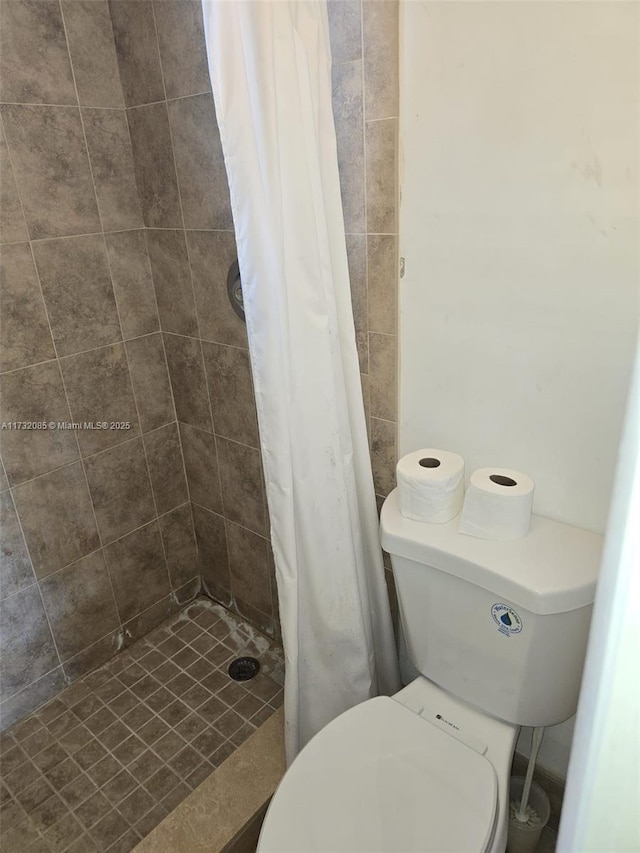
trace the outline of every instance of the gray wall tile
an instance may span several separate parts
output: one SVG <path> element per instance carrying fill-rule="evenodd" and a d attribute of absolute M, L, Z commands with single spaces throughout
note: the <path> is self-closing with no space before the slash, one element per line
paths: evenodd
<path fill-rule="evenodd" d="M 0 602 L 0 635 L 3 652 L 1 662 L 0 695 L 3 701 L 15 693 L 26 683 L 31 683 L 60 664 L 45 615 L 38 586 L 34 585 Z"/>
<path fill-rule="evenodd" d="M 130 106 L 161 101 L 165 96 L 159 57 L 152 3 L 135 0 L 113 0 L 109 4 L 121 82 L 126 105 Z"/>
<path fill-rule="evenodd" d="M 153 4 L 155 13 L 162 68 L 163 72 L 167 99 L 202 93 L 211 89 L 209 75 L 202 15 L 202 6 L 199 0 L 157 0 Z"/>
<path fill-rule="evenodd" d="M 97 551 L 66 567 L 47 578 L 41 584 L 43 600 L 61 659 L 65 661 L 117 628 L 119 624 L 114 598 L 102 551 Z"/>
<path fill-rule="evenodd" d="M 212 511 L 222 514 L 223 510 L 216 445 L 214 435 L 181 422 L 180 427 L 181 439 L 190 497 L 192 501 Z"/>
<path fill-rule="evenodd" d="M 219 437 L 217 442 L 223 501 L 226 518 L 239 524 L 258 534 L 266 536 L 265 501 L 262 479 L 262 469 L 260 451 Z"/>
<path fill-rule="evenodd" d="M 172 586 L 175 589 L 181 587 L 190 580 L 199 575 L 198 555 L 193 522 L 191 505 L 187 503 L 159 517 L 159 522 L 166 560 Z"/>
<path fill-rule="evenodd" d="M 117 652 L 119 648 L 119 636 L 122 630 L 118 628 L 92 644 L 82 649 L 79 653 L 64 661 L 63 668 L 66 679 L 73 682 L 110 660 Z"/>
<path fill-rule="evenodd" d="M 2 406 L 2 420 L 7 422 L 22 421 L 48 424 L 69 421 L 70 417 L 59 368 L 56 362 L 51 361 L 0 376 L 0 394 Z M 0 447 L 6 472 L 11 483 L 19 483 L 78 459 L 77 443 L 72 431 L 63 429 L 32 429 L 0 430 Z"/>
<path fill-rule="evenodd" d="M 112 282 L 118 307 L 123 336 L 125 340 L 154 332 L 159 329 L 159 322 L 150 264 L 147 248 L 145 232 L 140 230 L 106 234 L 105 238 Z"/>
<path fill-rule="evenodd" d="M 0 30 L 0 98 L 1 102 L 56 104 L 77 104 L 76 95 L 67 49 L 64 27 L 59 4 L 50 2 L 35 2 L 28 0 L 13 0 L 2 3 L 2 26 Z"/>
<path fill-rule="evenodd" d="M 362 23 L 361 0 L 327 0 L 329 21 L 332 59 L 334 65 L 362 58 Z"/>
<path fill-rule="evenodd" d="M 397 404 L 397 336 L 370 333 L 369 337 L 370 349 L 370 398 L 371 416 L 391 421 L 396 420 Z"/>
<path fill-rule="evenodd" d="M 126 347 L 132 383 L 136 400 L 142 431 L 147 432 L 175 420 L 175 413 L 163 343 L 160 333 L 154 334 L 128 341 Z"/>
<path fill-rule="evenodd" d="M 0 530 L 1 534 L 0 553 L 0 598 L 4 598 L 17 592 L 35 582 L 35 577 L 15 508 L 10 492 L 8 490 L 0 494 Z"/>
<path fill-rule="evenodd" d="M 144 435 L 144 443 L 152 486 L 158 513 L 164 513 L 184 503 L 189 498 L 183 463 L 180 440 L 177 424 L 173 423 Z"/>
<path fill-rule="evenodd" d="M 92 171 L 100 213 L 104 230 L 121 230 L 138 228 L 143 225 L 142 213 L 137 192 L 132 152 L 127 122 L 124 110 L 95 109 L 83 108 L 82 113 Z"/>
<path fill-rule="evenodd" d="M 368 323 L 367 318 L 368 310 L 367 273 L 366 240 L 365 235 L 357 234 L 346 234 L 346 243 L 351 293 L 352 306 L 360 371 L 364 373 L 369 371 L 368 336 Z"/>
<path fill-rule="evenodd" d="M 68 107 L 6 106 L 2 108 L 5 131 L 18 188 L 31 238 L 36 239 L 100 231 L 100 224 L 79 109 Z"/>
<path fill-rule="evenodd" d="M 104 0 L 62 0 L 62 9 L 71 59 L 80 106 L 124 108 L 124 102 L 108 5 Z"/>
<path fill-rule="evenodd" d="M 244 349 L 206 342 L 202 342 L 207 377 L 213 412 L 215 433 L 241 443 L 259 447 L 259 436 L 251 370 L 248 351 Z"/>
<path fill-rule="evenodd" d="M 371 454 L 375 493 L 384 496 L 395 488 L 396 444 L 397 425 L 388 421 L 371 418 Z"/>
<path fill-rule="evenodd" d="M 369 233 L 397 233 L 397 159 L 396 155 L 397 141 L 397 119 L 388 119 L 378 121 L 366 122 L 365 130 L 366 138 L 366 182 L 367 204 L 367 228 Z"/>
<path fill-rule="evenodd" d="M 3 129 L 0 126 L 0 243 L 6 243 L 24 241 L 29 238 L 11 164 Z"/>
<path fill-rule="evenodd" d="M 63 356 L 100 346 L 114 343 L 122 339 L 116 304 L 102 235 L 89 235 L 59 240 L 40 241 L 34 244 L 35 259 L 50 320 L 58 355 Z"/>
<path fill-rule="evenodd" d="M 30 683 L 10 698 L 0 704 L 0 729 L 4 730 L 40 707 L 58 693 L 66 686 L 62 667 L 58 666 L 35 681 Z M 26 670 L 24 674 L 25 679 L 30 676 Z"/>
<path fill-rule="evenodd" d="M 229 302 L 226 283 L 228 271 L 237 254 L 233 232 L 202 232 L 187 232 L 187 240 L 201 335 L 203 339 L 236 346 L 248 347 L 246 324 L 236 315 Z"/>
<path fill-rule="evenodd" d="M 168 595 L 171 591 L 161 538 L 157 521 L 152 522 L 105 547 L 105 555 L 121 619 L 127 621 Z"/>
<path fill-rule="evenodd" d="M 148 250 L 150 258 L 161 326 L 164 331 L 185 335 L 198 336 L 198 324 L 184 230 L 148 230 L 147 235 Z"/>
<path fill-rule="evenodd" d="M 355 61 L 333 67 L 332 73 L 333 97 L 333 109 L 336 133 L 341 190 L 346 233 L 364 233 L 366 229 L 365 208 L 363 99 L 362 90 L 362 61 Z"/>
<path fill-rule="evenodd" d="M 200 341 L 190 338 L 165 333 L 164 339 L 170 378 L 178 420 L 208 431 L 212 431 L 209 401 Z"/>
<path fill-rule="evenodd" d="M 37 577 L 42 578 L 97 549 L 100 544 L 85 477 L 80 463 L 75 463 L 13 488 L 13 496 Z"/>
<path fill-rule="evenodd" d="M 127 110 L 127 115 L 131 138 L 137 186 L 145 224 L 149 228 L 182 228 L 182 219 L 169 126 L 166 102 Z M 143 6 L 148 4 L 134 1 L 135 5 Z"/>
<path fill-rule="evenodd" d="M 266 614 L 271 614 L 270 574 L 267 553 L 267 539 L 227 520 L 227 535 L 231 581 L 231 589 L 234 597 L 241 598 L 248 604 Z"/>
<path fill-rule="evenodd" d="M 212 95 L 204 94 L 168 102 L 169 116 L 185 225 L 189 229 L 231 229 L 233 225 L 227 179 Z"/>
<path fill-rule="evenodd" d="M 389 235 L 367 235 L 368 297 L 368 326 L 371 331 L 389 334 L 397 334 L 398 267 L 397 246 L 397 237 Z"/>
<path fill-rule="evenodd" d="M 202 581 L 207 591 L 219 600 L 225 602 L 230 602 L 230 584 L 229 565 L 224 517 L 197 505 L 193 505 L 193 515 Z"/>
<path fill-rule="evenodd" d="M 81 452 L 85 456 L 126 441 L 140 432 L 124 344 L 120 343 L 65 358 L 60 361 L 72 415 L 74 422 L 131 423 L 131 428 L 80 429 L 77 434 Z"/>
<path fill-rule="evenodd" d="M 364 80 L 365 102 L 365 116 L 367 120 L 394 117 L 398 115 L 399 90 L 398 85 L 399 63 L 399 3 L 386 0 L 367 0 L 363 5 Z"/>
<path fill-rule="evenodd" d="M 43 300 L 29 243 L 17 243 L 0 248 L 0 312 L 2 319 L 0 326 L 0 371 L 12 370 L 54 358 L 55 354 Z"/>
<path fill-rule="evenodd" d="M 143 447 L 141 438 L 134 440 L 102 452 L 87 459 L 85 463 L 88 482 L 103 543 L 111 542 L 153 519 L 155 510 Z"/>

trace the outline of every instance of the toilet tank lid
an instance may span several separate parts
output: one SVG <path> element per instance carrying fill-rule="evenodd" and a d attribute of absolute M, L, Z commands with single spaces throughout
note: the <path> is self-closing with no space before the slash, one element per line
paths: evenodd
<path fill-rule="evenodd" d="M 533 612 L 542 615 L 569 611 L 591 604 L 594 598 L 603 540 L 601 535 L 532 514 L 529 532 L 524 538 L 513 541 L 486 540 L 459 533 L 459 516 L 446 524 L 429 524 L 408 519 L 400 514 L 397 488 L 385 500 L 381 514 L 381 545 L 390 554 L 424 564 L 480 586 Z"/>

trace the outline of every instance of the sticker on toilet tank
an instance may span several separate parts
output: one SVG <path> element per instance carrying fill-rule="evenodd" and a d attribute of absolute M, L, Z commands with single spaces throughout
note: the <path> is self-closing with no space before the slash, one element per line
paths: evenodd
<path fill-rule="evenodd" d="M 522 629 L 522 621 L 518 613 L 511 607 L 503 603 L 497 603 L 492 606 L 491 611 L 492 617 L 498 628 L 499 632 L 507 636 L 520 633 Z"/>

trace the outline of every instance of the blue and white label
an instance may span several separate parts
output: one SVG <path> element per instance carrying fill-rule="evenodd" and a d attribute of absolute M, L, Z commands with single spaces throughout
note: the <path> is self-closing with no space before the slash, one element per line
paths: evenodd
<path fill-rule="evenodd" d="M 491 611 L 492 617 L 497 626 L 500 633 L 509 636 L 522 632 L 522 621 L 520 616 L 513 608 L 506 604 L 502 603 L 497 603 L 492 606 Z"/>

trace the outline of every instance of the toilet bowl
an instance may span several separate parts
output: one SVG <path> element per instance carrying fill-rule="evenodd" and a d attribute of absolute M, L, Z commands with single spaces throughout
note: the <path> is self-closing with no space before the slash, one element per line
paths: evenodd
<path fill-rule="evenodd" d="M 421 677 L 392 697 L 373 698 L 340 715 L 309 742 L 292 764 L 271 801 L 257 848 L 259 853 L 405 853 L 432 851 L 439 853 L 503 853 L 506 840 L 506 817 L 509 771 L 518 727 L 487 717 Z"/>
<path fill-rule="evenodd" d="M 381 543 L 391 556 L 408 656 L 420 676 L 392 697 L 371 698 L 334 719 L 307 744 L 286 773 L 269 806 L 258 843 L 260 853 L 504 853 L 507 838 L 509 777 L 518 727 L 555 725 L 572 716 L 576 709 L 603 539 L 593 533 L 533 515 L 528 536 L 516 541 L 493 542 L 459 534 L 459 518 L 445 524 L 426 524 L 402 517 L 396 491 L 382 505 Z"/>

